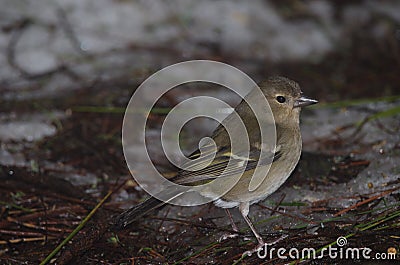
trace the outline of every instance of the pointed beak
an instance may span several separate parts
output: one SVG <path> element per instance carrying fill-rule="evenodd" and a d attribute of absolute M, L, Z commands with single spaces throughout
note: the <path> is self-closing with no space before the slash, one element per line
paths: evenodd
<path fill-rule="evenodd" d="M 313 99 L 308 98 L 304 96 L 301 97 L 295 101 L 294 106 L 294 108 L 300 107 L 304 107 L 310 105 L 312 105 L 318 103 L 318 101 Z"/>

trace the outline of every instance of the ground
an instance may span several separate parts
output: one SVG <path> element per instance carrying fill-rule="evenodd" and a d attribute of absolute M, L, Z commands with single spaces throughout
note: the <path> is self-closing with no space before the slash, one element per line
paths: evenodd
<path fill-rule="evenodd" d="M 228 63 L 241 69 L 257 81 L 271 75 L 280 74 L 298 81 L 305 94 L 319 100 L 319 104 L 303 111 L 301 121 L 303 152 L 299 165 L 288 181 L 274 195 L 251 207 L 250 216 L 267 242 L 285 236 L 274 247 L 288 250 L 311 248 L 320 251 L 329 245 L 338 249 L 371 248 L 370 257 L 396 252 L 399 260 L 400 173 L 399 70 L 400 58 L 398 3 L 389 1 L 381 5 L 366 1 L 352 1 L 339 4 L 328 1 L 256 1 L 251 5 L 219 0 L 214 6 L 182 2 L 171 4 L 104 0 L 93 3 L 86 1 L 15 3 L 6 6 L 1 24 L 0 45 L 1 49 L 0 94 L 0 264 L 37 264 L 43 261 L 85 218 L 105 196 L 110 195 L 69 243 L 50 259 L 60 264 L 283 264 L 300 258 L 281 259 L 275 254 L 262 260 L 256 255 L 242 256 L 243 252 L 255 246 L 256 242 L 236 209 L 231 211 L 240 230 L 239 237 L 219 242 L 221 235 L 232 230 L 224 211 L 210 204 L 196 207 L 167 206 L 122 231 L 113 231 L 110 226 L 114 216 L 147 197 L 143 189 L 134 182 L 126 164 L 121 144 L 121 130 L 124 111 L 130 97 L 142 81 L 161 68 L 176 62 L 192 59 L 208 59 Z M 239 99 L 216 85 L 192 84 L 177 88 L 159 100 L 148 120 L 150 140 L 149 151 L 160 172 L 169 173 L 174 171 L 162 153 L 158 141 L 160 127 L 169 109 L 190 96 L 208 94 L 235 105 Z M 201 137 L 209 134 L 215 124 L 207 120 L 187 124 L 182 133 L 183 152 L 191 152 Z M 327 256 L 307 261 L 312 264 L 346 264 L 347 260 Z M 350 263 L 369 264 L 367 259 L 361 258 Z M 379 260 L 390 265 L 394 260 Z"/>

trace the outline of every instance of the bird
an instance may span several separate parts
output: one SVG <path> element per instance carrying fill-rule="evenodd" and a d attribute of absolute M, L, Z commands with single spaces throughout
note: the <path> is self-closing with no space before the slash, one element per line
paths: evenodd
<path fill-rule="evenodd" d="M 289 177 L 298 163 L 302 150 L 302 142 L 299 121 L 300 112 L 301 108 L 310 105 L 315 104 L 319 101 L 304 96 L 298 83 L 285 77 L 279 76 L 274 76 L 259 84 L 260 88 L 272 111 L 273 121 L 267 119 L 259 121 L 245 99 L 255 97 L 255 88 L 236 106 L 235 110 L 244 124 L 248 134 L 249 150 L 246 157 L 242 155 L 241 150 L 233 152 L 227 130 L 221 123 L 210 136 L 216 145 L 207 144 L 194 152 L 189 156 L 190 160 L 184 169 L 178 171 L 174 177 L 170 179 L 173 183 L 189 186 L 196 186 L 213 181 L 219 182 L 218 186 L 224 186 L 225 178 L 220 176 L 241 173 L 235 185 L 220 197 L 213 198 L 214 205 L 226 209 L 234 230 L 238 232 L 228 209 L 237 208 L 257 239 L 258 245 L 249 254 L 264 246 L 264 241 L 253 225 L 249 217 L 250 205 L 262 201 L 276 191 Z M 112 225 L 116 230 L 120 230 L 137 221 L 153 211 L 168 203 L 153 197 L 151 197 L 125 211 L 115 218 Z M 263 146 L 258 122 L 273 122 L 276 129 L 275 138 L 275 149 L 268 150 L 266 157 L 261 156 Z M 266 165 L 270 169 L 265 171 L 263 179 L 255 188 L 249 189 L 252 175 L 257 167 L 262 167 L 261 173 Z M 204 163 L 209 162 L 198 158 L 205 154 L 206 159 L 212 153 L 213 161 L 204 167 Z M 223 122 L 230 123 L 236 122 L 231 113 Z M 187 168 L 201 168 L 198 170 L 187 170 Z M 164 197 L 168 197 L 168 191 L 164 191 Z M 229 160 L 233 161 L 228 164 Z"/>

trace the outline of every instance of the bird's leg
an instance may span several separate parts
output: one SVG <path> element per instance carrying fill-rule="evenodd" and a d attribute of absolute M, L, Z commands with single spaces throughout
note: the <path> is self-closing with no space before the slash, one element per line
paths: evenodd
<path fill-rule="evenodd" d="M 249 217 L 248 218 L 249 208 L 249 202 L 241 202 L 239 206 L 239 210 L 250 228 L 255 236 L 258 242 L 258 244 L 254 249 L 244 252 L 243 255 L 251 256 L 250 255 L 257 251 L 265 245 L 264 241 L 260 235 L 259 235 L 251 221 Z"/>
<path fill-rule="evenodd" d="M 230 220 L 232 228 L 234 232 L 239 232 L 239 230 L 233 219 L 233 218 L 228 208 L 226 208 L 225 211 Z"/>
<path fill-rule="evenodd" d="M 230 221 L 232 228 L 232 230 L 236 233 L 225 233 L 219 238 L 219 242 L 221 242 L 229 238 L 234 238 L 238 236 L 238 232 L 239 232 L 238 228 L 234 221 L 230 212 L 229 209 L 226 208 L 225 211 L 227 215 L 230 220 Z"/>

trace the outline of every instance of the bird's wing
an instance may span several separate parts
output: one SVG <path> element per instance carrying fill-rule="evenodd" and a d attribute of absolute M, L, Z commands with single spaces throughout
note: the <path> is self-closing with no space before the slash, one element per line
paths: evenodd
<path fill-rule="evenodd" d="M 270 152 L 260 158 L 260 149 L 251 146 L 247 157 L 245 153 L 232 154 L 228 149 L 220 149 L 215 153 L 215 147 L 211 148 L 206 147 L 202 148 L 203 154 L 198 150 L 188 157 L 194 159 L 185 164 L 184 168 L 191 170 L 181 170 L 176 177 L 170 180 L 178 184 L 189 185 L 199 185 L 207 183 L 219 177 L 227 177 L 235 175 L 241 172 L 248 171 L 254 169 L 260 160 L 259 165 L 266 165 L 280 158 L 281 154 L 279 151 L 274 153 Z M 213 155 L 215 154 L 215 158 L 212 160 Z"/>

